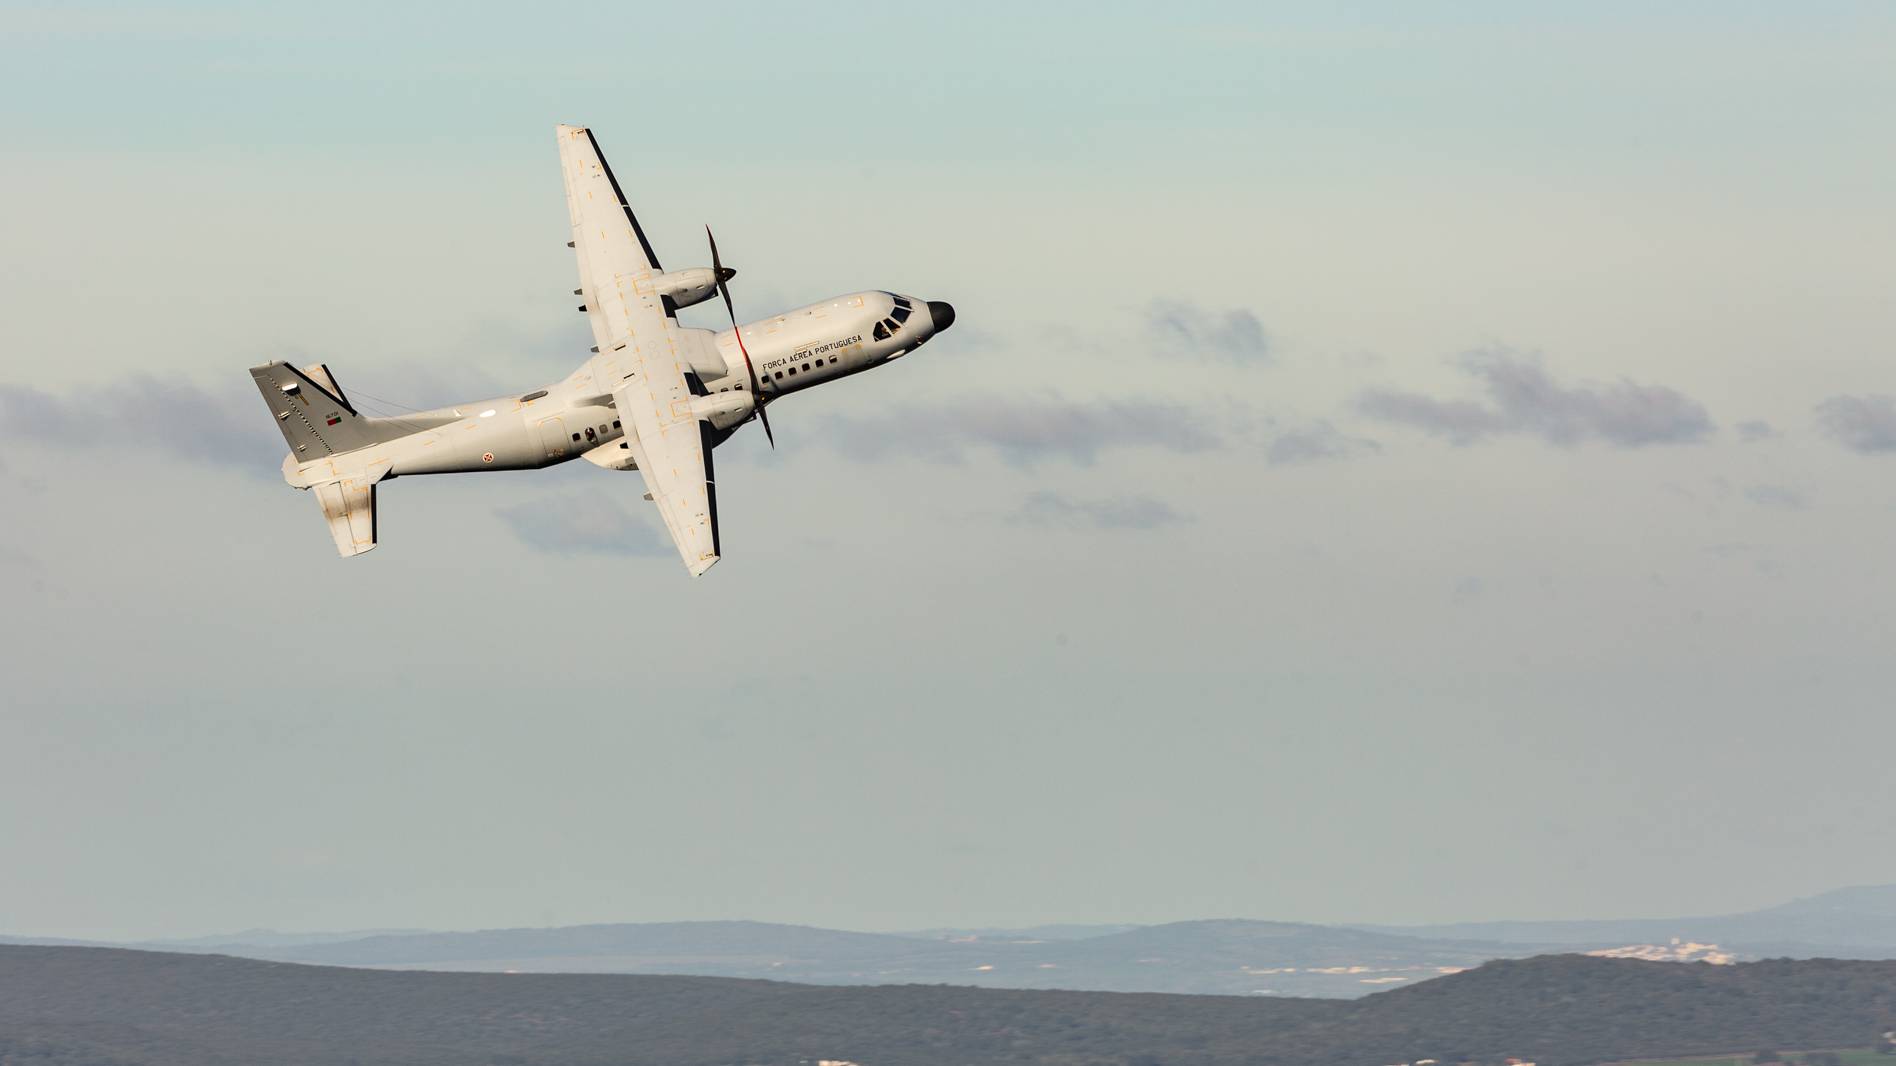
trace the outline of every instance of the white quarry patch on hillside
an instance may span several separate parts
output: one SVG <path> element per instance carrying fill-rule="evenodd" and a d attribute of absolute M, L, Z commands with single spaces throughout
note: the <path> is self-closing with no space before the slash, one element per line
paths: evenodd
<path fill-rule="evenodd" d="M 1639 944 L 1585 952 L 1589 956 L 1611 958 L 1631 958 L 1649 961 L 1672 962 L 1690 962 L 1699 961 L 1720 965 L 1728 965 L 1737 961 L 1735 955 L 1724 951 L 1716 944 L 1683 941 L 1675 936 L 1668 945 Z"/>

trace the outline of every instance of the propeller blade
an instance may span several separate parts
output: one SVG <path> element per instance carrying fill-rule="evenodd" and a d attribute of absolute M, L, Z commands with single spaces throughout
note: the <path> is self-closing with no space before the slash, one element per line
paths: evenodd
<path fill-rule="evenodd" d="M 723 268 L 714 236 L 708 224 L 706 227 L 707 237 L 713 259 L 713 269 L 715 281 L 719 292 L 722 297 L 734 326 L 736 325 L 734 310 L 728 288 L 725 283 L 727 276 Z"/>
<path fill-rule="evenodd" d="M 755 409 L 772 450 L 774 450 L 774 434 L 771 429 L 765 407 L 765 403 L 760 400 L 756 403 Z"/>
<path fill-rule="evenodd" d="M 745 362 L 755 409 L 771 447 L 774 451 L 774 437 L 765 409 L 768 401 L 762 392 L 758 376 L 743 340 L 741 329 L 736 321 L 732 299 L 725 281 L 736 272 L 728 272 L 723 268 L 714 236 L 707 224 L 707 238 L 713 259 L 713 271 L 717 288 L 727 309 L 727 314 L 732 322 L 734 336 Z"/>

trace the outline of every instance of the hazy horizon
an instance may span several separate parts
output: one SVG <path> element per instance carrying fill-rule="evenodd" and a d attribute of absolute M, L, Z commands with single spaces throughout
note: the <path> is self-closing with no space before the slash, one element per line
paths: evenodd
<path fill-rule="evenodd" d="M 471 928 L 737 917 L 866 930 L 1252 917 L 1323 924 L 1727 914 L 1896 876 L 1887 839 L 1896 525 L 1896 139 L 1895 7 L 1865 2 L 1740 9 L 1721 4 L 1233 4 L 689 9 L 582 3 L 557 16 L 420 4 L 272 8 L 184 1 L 15 9 L 0 47 L 0 172 L 10 210 L 0 286 L 0 598 L 0 932 L 110 939 L 272 928 Z M 748 428 L 718 453 L 724 561 L 697 583 L 683 576 L 635 477 L 575 464 L 536 474 L 400 479 L 380 491 L 380 548 L 339 561 L 312 499 L 280 481 L 283 445 L 244 371 L 273 358 L 326 362 L 363 406 L 446 404 L 561 378 L 587 355 L 552 127 L 591 125 L 666 266 L 698 266 L 712 224 L 745 319 L 865 287 L 952 301 L 958 324 L 908 359 L 773 406 L 776 452 Z"/>
<path fill-rule="evenodd" d="M 1806 896 L 1769 902 L 1739 911 L 1668 914 L 1647 913 L 1546 915 L 1493 919 L 1479 917 L 1407 923 L 1366 918 L 1316 922 L 1257 915 L 1204 915 L 1172 919 L 1162 922 L 1065 921 L 1055 920 L 1015 925 L 991 925 L 949 922 L 875 929 L 781 919 L 763 923 L 838 931 L 894 935 L 916 935 L 978 930 L 1005 933 L 1051 928 L 1115 930 L 1189 922 L 1244 921 L 1314 925 L 1335 928 L 1403 928 L 1517 921 L 1525 923 L 1658 920 L 1716 918 L 1842 894 L 1882 889 L 1896 891 L 1896 885 L 1847 885 Z M 756 923 L 764 920 L 740 916 L 676 919 L 598 919 L 581 922 L 549 924 L 521 922 L 486 925 L 478 927 L 368 926 L 353 928 L 299 928 L 279 924 L 185 932 L 152 933 L 104 938 L 81 937 L 0 927 L 0 937 L 95 940 L 112 943 L 157 943 L 236 938 L 250 933 L 295 936 L 361 935 L 370 936 L 470 932 L 600 925 L 726 923 Z"/>

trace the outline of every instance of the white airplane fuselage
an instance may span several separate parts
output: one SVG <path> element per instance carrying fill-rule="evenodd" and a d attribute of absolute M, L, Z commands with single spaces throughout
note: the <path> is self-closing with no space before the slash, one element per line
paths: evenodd
<path fill-rule="evenodd" d="M 624 429 L 610 400 L 614 383 L 594 380 L 593 359 L 561 381 L 518 393 L 395 417 L 365 419 L 385 441 L 344 455 L 311 459 L 291 453 L 282 468 L 288 483 L 303 488 L 368 464 L 387 463 L 387 478 L 409 475 L 543 468 L 582 456 L 608 469 L 635 470 L 631 451 L 623 445 Z M 954 321 L 949 306 L 878 290 L 836 297 L 741 326 L 744 347 L 755 370 L 759 395 L 769 400 L 855 374 L 908 354 Z M 748 392 L 752 385 L 734 329 L 708 334 L 722 365 L 703 359 L 699 374 L 707 396 Z M 749 403 L 736 396 L 729 415 L 711 420 L 720 443 L 754 415 Z"/>

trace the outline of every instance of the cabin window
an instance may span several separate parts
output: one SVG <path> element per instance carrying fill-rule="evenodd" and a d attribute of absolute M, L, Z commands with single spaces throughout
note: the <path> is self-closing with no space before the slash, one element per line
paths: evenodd
<path fill-rule="evenodd" d="M 780 371 L 776 371 L 774 374 L 774 378 L 777 380 L 782 380 L 784 377 L 784 372 Z"/>
<path fill-rule="evenodd" d="M 580 441 L 581 437 L 579 433 L 576 432 L 572 434 L 572 440 L 576 442 Z"/>
<path fill-rule="evenodd" d="M 787 372 L 791 376 L 795 376 L 797 372 L 797 367 L 790 367 Z"/>
<path fill-rule="evenodd" d="M 616 430 L 621 428 L 621 422 L 618 420 L 614 420 L 612 423 L 612 427 Z"/>
<path fill-rule="evenodd" d="M 811 364 L 805 363 L 802 367 L 803 370 L 807 372 L 811 369 Z"/>

